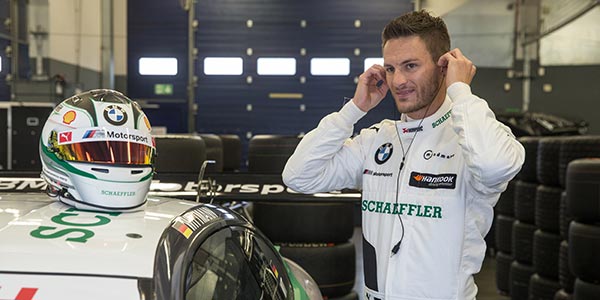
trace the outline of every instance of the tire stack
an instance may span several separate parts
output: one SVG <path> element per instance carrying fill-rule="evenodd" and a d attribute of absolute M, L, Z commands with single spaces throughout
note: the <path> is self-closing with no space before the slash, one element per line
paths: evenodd
<path fill-rule="evenodd" d="M 512 224 L 512 254 L 513 260 L 511 264 L 509 273 L 510 283 L 509 287 L 511 299 L 516 300 L 525 300 L 529 299 L 529 290 L 531 277 L 535 272 L 533 264 L 533 241 L 534 233 L 537 228 L 535 225 L 535 202 L 538 184 L 537 179 L 537 162 L 538 148 L 540 137 L 522 137 L 518 139 L 524 147 L 526 154 L 524 163 L 515 183 L 514 206 L 514 221 Z"/>
<path fill-rule="evenodd" d="M 574 159 L 569 163 L 566 174 L 567 202 L 567 210 L 574 221 L 570 222 L 568 234 L 568 262 L 575 277 L 572 300 L 600 299 L 600 158 Z M 600 157 L 600 150 L 595 156 Z"/>
<path fill-rule="evenodd" d="M 303 267 L 316 281 L 324 297 L 328 299 L 338 299 L 351 300 L 358 299 L 358 295 L 352 291 L 354 285 L 356 273 L 356 257 L 354 244 L 349 241 L 354 231 L 353 211 L 355 203 L 325 202 L 292 202 L 281 199 L 283 201 L 255 202 L 253 209 L 253 222 L 272 242 L 280 246 L 280 253 Z M 297 136 L 258 135 L 249 140 L 248 166 L 249 173 L 260 174 L 281 174 L 288 158 L 292 154 L 300 140 Z"/>
<path fill-rule="evenodd" d="M 223 172 L 233 173 L 234 172 L 239 172 L 242 166 L 242 145 L 241 140 L 239 136 L 235 134 L 218 134 L 222 141 L 223 161 Z"/>
<path fill-rule="evenodd" d="M 493 224 L 495 240 L 496 260 L 496 286 L 500 294 L 505 295 L 510 295 L 510 280 L 509 276 L 511 264 L 513 260 L 512 247 L 512 228 L 514 220 L 514 203 L 516 179 L 508 183 L 506 191 L 502 193 L 494 209 L 495 211 L 495 220 Z M 487 247 L 490 247 L 489 242 Z"/>
<path fill-rule="evenodd" d="M 552 300 L 561 286 L 559 282 L 559 250 L 562 239 L 559 233 L 559 209 L 563 189 L 559 184 L 559 154 L 563 137 L 546 137 L 540 139 L 538 143 L 536 177 L 539 184 L 536 189 L 534 216 L 536 230 L 533 235 L 533 248 L 532 257 L 535 274 L 531 277 L 529 285 L 529 300 Z"/>
<path fill-rule="evenodd" d="M 597 218 L 589 218 L 588 210 L 592 211 L 598 200 L 593 196 L 594 192 L 586 191 L 586 185 L 590 183 L 594 185 L 594 180 L 590 181 L 586 174 L 587 169 L 593 170 L 593 166 L 586 163 L 575 163 L 569 176 L 567 169 L 570 164 L 579 158 L 600 157 L 600 136 L 579 136 L 566 139 L 562 141 L 559 157 L 559 184 L 567 189 L 566 193 L 561 200 L 560 219 L 561 236 L 565 239 L 561 244 L 559 266 L 560 281 L 566 294 L 574 299 L 577 293 L 577 299 L 600 299 L 599 297 L 585 297 L 594 293 L 594 281 L 584 273 L 582 274 L 579 266 L 573 266 L 574 262 L 586 264 L 592 261 L 584 261 L 579 257 L 586 255 L 580 253 L 581 245 L 581 235 L 590 236 L 587 231 L 593 223 L 598 222 Z M 571 189 L 568 185 L 567 177 L 571 177 Z M 579 278 L 578 282 L 574 281 L 577 273 Z M 571 226 L 575 232 L 574 237 L 571 231 Z M 585 236 L 583 244 L 587 245 Z M 577 213 L 578 217 L 574 217 L 573 213 Z M 584 247 L 584 252 L 589 248 Z M 575 292 L 578 288 L 579 293 Z"/>
<path fill-rule="evenodd" d="M 158 179 L 169 177 L 196 177 L 202 164 L 207 158 L 207 149 L 205 140 L 199 136 L 193 135 L 186 135 L 168 134 L 166 135 L 154 135 L 156 147 L 156 156 L 154 165 L 156 174 Z M 184 157 L 187 159 L 180 159 Z"/>

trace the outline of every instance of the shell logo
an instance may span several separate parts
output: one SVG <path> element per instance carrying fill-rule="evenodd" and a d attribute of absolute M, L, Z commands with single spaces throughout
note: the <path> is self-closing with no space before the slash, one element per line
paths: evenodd
<path fill-rule="evenodd" d="M 75 120 L 76 116 L 76 112 L 73 110 L 71 110 L 67 112 L 63 115 L 63 123 L 64 123 L 68 125 L 72 123 Z"/>
<path fill-rule="evenodd" d="M 417 175 L 412 177 L 417 181 L 421 181 L 423 178 L 423 176 L 421 175 Z"/>

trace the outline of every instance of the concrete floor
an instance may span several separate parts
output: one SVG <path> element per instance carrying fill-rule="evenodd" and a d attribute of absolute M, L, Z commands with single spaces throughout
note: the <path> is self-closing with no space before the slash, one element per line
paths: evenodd
<path fill-rule="evenodd" d="M 485 257 L 481 272 L 475 275 L 475 281 L 479 289 L 477 297 L 477 300 L 510 300 L 510 297 L 500 295 L 496 288 L 495 276 L 496 268 L 496 259 L 490 255 Z M 360 227 L 356 227 L 351 241 L 355 244 L 356 250 L 356 269 L 357 271 L 354 289 L 361 299 L 365 299 L 364 294 L 364 286 L 362 252 L 362 232 Z"/>

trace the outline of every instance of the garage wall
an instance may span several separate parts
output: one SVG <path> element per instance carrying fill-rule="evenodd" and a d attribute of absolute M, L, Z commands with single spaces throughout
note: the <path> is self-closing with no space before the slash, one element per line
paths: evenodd
<path fill-rule="evenodd" d="M 377 1 L 366 5 L 362 0 L 330 1 L 311 0 L 299 2 L 246 0 L 242 1 L 198 2 L 199 29 L 196 37 L 199 56 L 198 63 L 198 87 L 196 91 L 198 106 L 197 130 L 203 132 L 219 132 L 228 131 L 246 138 L 263 133 L 294 134 L 306 132 L 315 127 L 321 118 L 341 107 L 344 96 L 352 97 L 355 89 L 355 80 L 364 70 L 364 59 L 370 57 L 381 57 L 381 30 L 390 19 L 413 9 L 412 1 Z M 241 75 L 224 76 L 205 74 L 202 62 L 208 57 L 238 57 L 243 59 L 243 71 Z M 257 75 L 257 58 L 283 57 L 296 59 L 296 74 L 287 76 Z M 310 65 L 312 58 L 346 58 L 350 60 L 350 74 L 338 76 L 315 76 L 311 74 Z M 356 128 L 367 126 L 384 118 L 391 118 L 395 110 L 390 98 L 365 117 Z"/>

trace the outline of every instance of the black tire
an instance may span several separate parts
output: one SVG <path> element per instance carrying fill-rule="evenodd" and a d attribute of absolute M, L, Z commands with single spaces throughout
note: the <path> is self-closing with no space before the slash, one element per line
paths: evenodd
<path fill-rule="evenodd" d="M 600 285 L 584 281 L 578 278 L 575 283 L 574 291 L 573 296 L 573 300 L 596 300 L 600 299 Z"/>
<path fill-rule="evenodd" d="M 539 140 L 541 139 L 541 137 L 530 136 L 526 137 L 521 137 L 517 139 L 523 146 L 525 150 L 525 160 L 520 172 L 518 173 L 517 178 L 524 181 L 533 182 L 537 182 L 537 156 Z"/>
<path fill-rule="evenodd" d="M 219 173 L 223 172 L 223 146 L 221 138 L 215 134 L 199 134 L 200 137 L 202 137 L 206 144 L 206 160 L 215 160 L 215 163 L 207 165 L 205 172 L 209 173 Z"/>
<path fill-rule="evenodd" d="M 562 141 L 565 137 L 545 137 L 540 140 L 538 145 L 537 166 L 537 181 L 544 185 L 553 186 L 559 186 L 559 180 L 558 176 L 559 168 L 559 155 Z"/>
<path fill-rule="evenodd" d="M 517 220 L 532 224 L 534 224 L 535 220 L 535 205 L 536 193 L 538 184 L 522 181 L 517 181 L 515 188 L 515 217 Z"/>
<path fill-rule="evenodd" d="M 352 289 L 354 285 L 356 273 L 356 268 L 355 249 L 354 244 L 347 242 L 339 244 L 282 244 L 280 250 L 281 254 L 297 263 L 309 273 L 317 283 L 321 292 L 324 297 L 336 297 L 348 294 Z"/>
<path fill-rule="evenodd" d="M 348 241 L 352 237 L 354 229 L 353 213 L 354 203 L 333 203 L 329 202 L 309 203 L 279 202 L 255 202 L 253 206 L 253 223 L 272 241 L 276 243 L 322 243 L 331 242 L 335 243 Z"/>
<path fill-rule="evenodd" d="M 535 209 L 535 224 L 542 230 L 553 233 L 559 233 L 559 218 L 561 194 L 563 190 L 561 188 L 539 185 L 536 192 Z"/>
<path fill-rule="evenodd" d="M 529 300 L 546 300 L 553 299 L 557 291 L 561 289 L 560 285 L 557 281 L 543 277 L 538 274 L 535 274 L 531 276 L 529 287 Z"/>
<path fill-rule="evenodd" d="M 220 134 L 219 137 L 221 138 L 223 150 L 223 172 L 236 172 L 240 170 L 242 166 L 241 162 L 242 160 L 242 145 L 241 140 L 239 136 L 235 134 Z"/>
<path fill-rule="evenodd" d="M 568 236 L 569 226 L 570 222 L 574 220 L 573 219 L 568 210 L 568 195 L 565 190 L 561 195 L 561 200 L 559 212 L 559 219 L 560 233 L 561 237 L 565 240 L 568 240 Z"/>
<path fill-rule="evenodd" d="M 157 154 L 154 165 L 157 175 L 186 174 L 193 174 L 197 176 L 203 163 L 206 159 L 206 146 L 205 142 L 201 137 L 192 135 L 155 135 L 156 151 Z M 187 159 L 180 159 L 184 157 Z"/>
<path fill-rule="evenodd" d="M 572 300 L 573 298 L 572 294 L 568 293 L 563 289 L 560 290 L 555 293 L 553 300 Z"/>
<path fill-rule="evenodd" d="M 568 164 L 572 161 L 579 158 L 600 157 L 600 136 L 578 136 L 576 137 L 571 137 L 562 141 L 559 157 L 559 182 L 562 187 L 566 187 L 566 173 Z"/>
<path fill-rule="evenodd" d="M 496 249 L 505 253 L 512 253 L 512 230 L 513 226 L 514 218 L 507 216 L 501 215 L 497 215 L 495 222 L 495 236 L 496 242 L 495 240 Z"/>
<path fill-rule="evenodd" d="M 500 196 L 495 208 L 496 213 L 499 214 L 514 217 L 515 190 L 516 182 L 517 181 L 513 180 L 508 183 L 507 188 Z"/>
<path fill-rule="evenodd" d="M 519 221 L 515 221 L 513 224 L 513 228 L 512 235 L 513 239 L 512 244 L 512 253 L 515 260 L 525 264 L 532 264 L 533 258 L 533 241 L 534 233 L 537 228 L 535 225 L 526 223 Z"/>
<path fill-rule="evenodd" d="M 281 174 L 288 159 L 292 155 L 300 140 L 300 138 L 296 136 L 262 135 L 256 135 L 250 139 L 248 153 L 248 171 L 251 173 Z"/>
<path fill-rule="evenodd" d="M 567 178 L 568 210 L 570 215 L 576 220 L 584 222 L 596 222 L 600 221 L 600 159 L 577 159 L 570 162 L 567 171 Z"/>
<path fill-rule="evenodd" d="M 569 264 L 574 275 L 579 278 L 589 282 L 596 282 L 600 281 L 600 226 L 585 224 L 574 221 L 570 223 L 569 234 Z"/>
<path fill-rule="evenodd" d="M 514 260 L 511 265 L 510 272 L 510 276 L 511 284 L 510 288 L 511 300 L 528 300 L 529 296 L 529 285 L 531 276 L 534 274 L 534 269 L 532 265 L 522 264 Z"/>
<path fill-rule="evenodd" d="M 560 244 L 562 240 L 558 234 L 550 233 L 537 229 L 534 234 L 533 255 L 533 264 L 536 271 L 539 275 L 552 280 L 558 280 L 558 272 L 559 252 Z"/>
<path fill-rule="evenodd" d="M 496 257 L 496 286 L 498 290 L 505 294 L 510 294 L 510 267 L 513 260 L 512 255 L 502 252 L 497 252 Z"/>
<path fill-rule="evenodd" d="M 569 263 L 569 250 L 567 241 L 563 240 L 560 245 L 559 254 L 559 282 L 564 290 L 569 293 L 573 292 L 575 280 L 575 277 L 571 270 Z"/>

